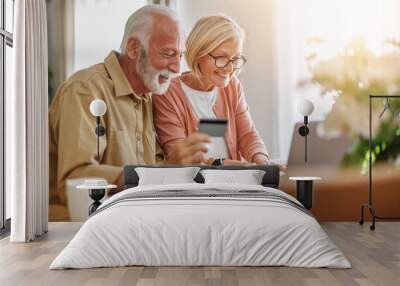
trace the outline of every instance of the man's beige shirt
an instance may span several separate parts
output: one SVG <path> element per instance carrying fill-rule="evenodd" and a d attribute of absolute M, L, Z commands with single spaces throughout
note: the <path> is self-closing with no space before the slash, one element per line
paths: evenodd
<path fill-rule="evenodd" d="M 78 72 L 60 86 L 50 108 L 49 115 L 50 174 L 50 195 L 54 198 L 57 193 L 62 202 L 66 203 L 66 196 L 65 192 L 67 179 L 87 177 L 103 177 L 110 183 L 114 183 L 121 174 L 123 166 L 129 164 L 156 164 L 156 154 L 161 155 L 161 150 L 157 143 L 153 123 L 151 95 L 147 94 L 140 96 L 135 94 L 119 63 L 117 52 L 111 52 L 107 57 L 104 62 Z M 107 111 L 100 121 L 106 129 L 106 135 L 100 138 L 100 164 L 97 160 L 97 150 L 95 129 L 96 125 L 96 119 L 90 112 L 89 106 L 93 99 L 102 99 L 107 104 Z"/>

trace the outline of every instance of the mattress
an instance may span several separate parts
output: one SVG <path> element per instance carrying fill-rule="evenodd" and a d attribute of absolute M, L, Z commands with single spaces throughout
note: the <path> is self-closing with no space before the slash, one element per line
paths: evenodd
<path fill-rule="evenodd" d="M 261 186 L 232 184 L 204 184 L 193 183 L 171 185 L 141 186 L 128 189 L 106 200 L 99 208 L 82 226 L 75 236 L 50 265 L 50 269 L 112 267 L 137 265 L 152 266 L 277 266 L 351 268 L 350 264 L 343 254 L 330 239 L 312 215 L 295 199 L 289 195 L 276 189 Z"/>

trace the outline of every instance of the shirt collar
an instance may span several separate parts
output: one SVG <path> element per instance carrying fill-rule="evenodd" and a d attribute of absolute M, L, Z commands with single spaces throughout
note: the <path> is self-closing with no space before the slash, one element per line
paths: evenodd
<path fill-rule="evenodd" d="M 144 100 L 146 103 L 150 97 L 150 92 L 142 96 L 138 96 L 133 90 L 118 60 L 118 53 L 115 51 L 113 51 L 104 59 L 105 67 L 111 78 L 114 84 L 115 88 L 115 95 L 120 96 L 133 95 L 135 99 Z"/>

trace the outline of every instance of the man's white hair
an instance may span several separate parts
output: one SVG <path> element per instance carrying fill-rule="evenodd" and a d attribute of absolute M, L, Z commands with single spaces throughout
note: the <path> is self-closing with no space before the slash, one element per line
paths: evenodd
<path fill-rule="evenodd" d="M 179 25 L 179 20 L 177 14 L 171 9 L 161 5 L 146 5 L 136 11 L 129 17 L 125 26 L 124 34 L 120 49 L 124 54 L 129 37 L 136 36 L 144 47 L 147 51 L 149 39 L 151 35 L 154 17 L 154 15 L 164 15 L 168 17 L 172 20 Z"/>

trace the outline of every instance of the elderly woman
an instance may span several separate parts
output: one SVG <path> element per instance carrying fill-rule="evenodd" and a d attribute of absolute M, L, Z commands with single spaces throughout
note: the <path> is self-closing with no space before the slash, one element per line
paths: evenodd
<path fill-rule="evenodd" d="M 154 122 L 159 142 L 167 158 L 170 154 L 173 146 L 191 134 L 197 132 L 199 119 L 204 118 L 223 118 L 228 120 L 225 138 L 213 138 L 205 155 L 207 163 L 213 165 L 223 164 L 228 165 L 241 164 L 245 162 L 259 164 L 267 164 L 269 160 L 267 150 L 252 121 L 241 84 L 236 76 L 246 62 L 242 52 L 244 33 L 242 29 L 234 20 L 222 15 L 202 17 L 195 25 L 187 39 L 185 57 L 190 70 L 172 81 L 168 91 L 164 95 L 153 97 Z"/>

